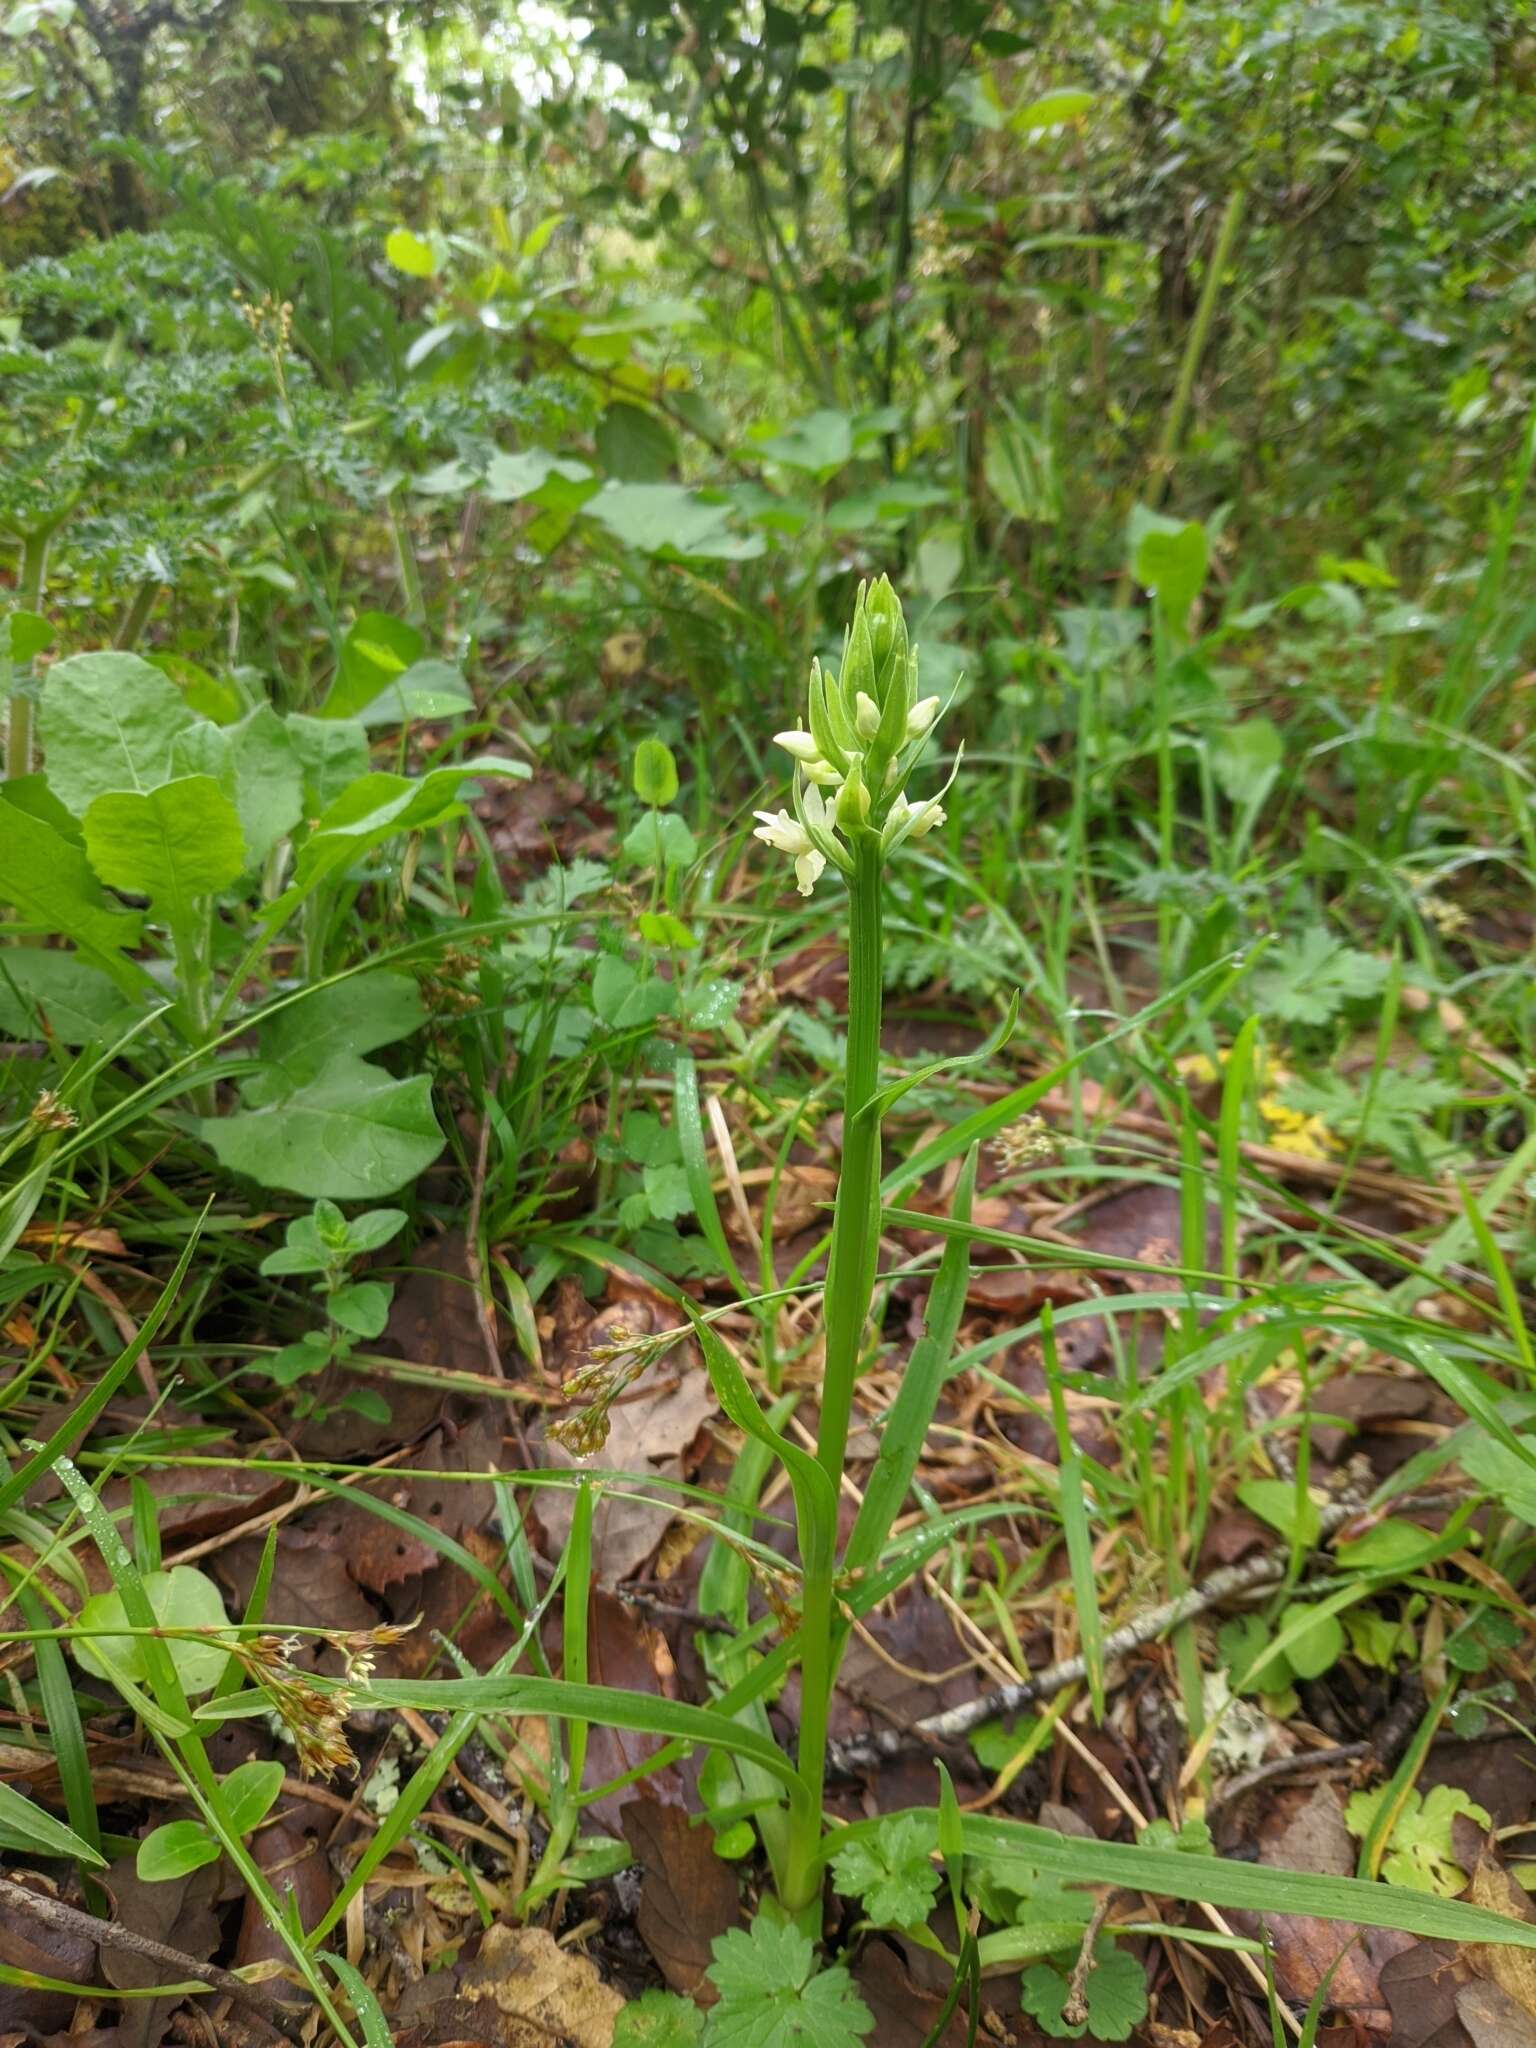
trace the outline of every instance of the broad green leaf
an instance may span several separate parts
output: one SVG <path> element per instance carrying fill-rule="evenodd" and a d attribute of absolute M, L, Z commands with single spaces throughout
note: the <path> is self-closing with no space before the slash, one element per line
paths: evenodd
<path fill-rule="evenodd" d="M 746 559 L 762 553 L 766 544 L 761 535 L 739 535 L 728 526 L 727 507 L 707 501 L 699 493 L 673 483 L 610 483 L 588 500 L 583 509 L 624 544 L 642 552 L 705 559 Z"/>
<path fill-rule="evenodd" d="M 190 1565 L 143 1574 L 144 1592 L 158 1623 L 164 1628 L 210 1629 L 227 1628 L 229 1619 L 218 1588 L 208 1576 Z M 142 1637 L 95 1634 L 72 1639 L 72 1647 L 82 1668 L 95 1676 L 111 1679 L 115 1670 L 141 1686 L 149 1681 Z M 184 1692 L 191 1696 L 211 1691 L 224 1673 L 229 1653 L 217 1644 L 172 1637 L 165 1642 Z M 101 1631 L 127 1625 L 122 1595 L 115 1589 L 91 1597 L 83 1604 L 75 1621 L 82 1630 Z"/>
<path fill-rule="evenodd" d="M 1044 95 L 1019 108 L 1009 119 L 1008 125 L 1017 134 L 1034 134 L 1082 119 L 1093 106 L 1096 95 L 1084 90 L 1062 89 Z"/>
<path fill-rule="evenodd" d="M 1284 1658 L 1296 1676 L 1306 1679 L 1319 1677 L 1335 1663 L 1346 1647 L 1344 1629 L 1336 1614 L 1325 1612 L 1319 1603 L 1293 1602 L 1284 1609 L 1277 1628 L 1277 1640 L 1283 1644 Z"/>
<path fill-rule="evenodd" d="M 0 792 L 0 899 L 14 906 L 29 923 L 71 939 L 97 953 L 110 954 L 137 943 L 142 921 L 139 913 L 123 911 L 110 902 L 87 861 L 83 847 L 65 838 L 44 820 L 5 800 Z"/>
<path fill-rule="evenodd" d="M 0 1845 L 42 1857 L 71 1858 L 88 1865 L 102 1865 L 107 1860 L 70 1828 L 7 1784 L 0 1783 Z"/>
<path fill-rule="evenodd" d="M 359 1200 L 393 1192 L 413 1182 L 442 1151 L 444 1140 L 433 1111 L 430 1076 L 420 1075 L 401 1080 L 349 1053 L 339 1053 L 312 1080 L 270 1106 L 201 1121 L 200 1131 L 226 1169 L 246 1175 L 264 1186 L 341 1200 Z"/>
<path fill-rule="evenodd" d="M 49 786 L 45 776 L 38 771 L 27 775 L 7 778 L 0 787 L 5 802 L 39 820 L 72 844 L 83 847 L 83 835 L 77 818 L 63 804 Z"/>
<path fill-rule="evenodd" d="M 1134 550 L 1134 573 L 1137 581 L 1153 594 L 1170 627 L 1181 631 L 1191 606 L 1205 583 L 1209 560 L 1208 541 L 1204 527 L 1197 521 L 1190 521 L 1170 532 L 1159 526 L 1143 533 Z"/>
<path fill-rule="evenodd" d="M 835 1889 L 843 1895 L 860 1899 L 865 1916 L 877 1925 L 896 1926 L 925 1923 L 939 1889 L 940 1873 L 931 1856 L 936 1841 L 920 1818 L 909 1813 L 891 1816 L 888 1824 L 867 1840 L 856 1841 L 835 1852 L 831 1860 Z"/>
<path fill-rule="evenodd" d="M 67 1047 L 114 1039 L 141 1013 L 111 978 L 72 952 L 10 945 L 0 950 L 0 1032 L 17 1039 L 31 1039 L 48 1034 Z"/>
<path fill-rule="evenodd" d="M 47 677 L 37 720 L 49 785 L 68 809 L 80 817 L 97 796 L 112 791 L 147 792 L 170 778 L 172 741 L 195 721 L 178 691 L 162 672 L 134 653 L 96 652 L 72 657 L 54 665 Z"/>
<path fill-rule="evenodd" d="M 669 869 L 690 867 L 698 855 L 697 842 L 683 819 L 677 813 L 653 811 L 642 817 L 626 836 L 622 849 L 628 858 L 642 866 Z"/>
<path fill-rule="evenodd" d="M 184 1819 L 160 1825 L 139 1843 L 135 1860 L 136 1875 L 143 1882 L 164 1882 L 178 1878 L 217 1860 L 221 1853 L 220 1844 L 200 1821 Z"/>
<path fill-rule="evenodd" d="M 390 680 L 358 715 L 364 727 L 405 724 L 413 720 L 439 720 L 455 717 L 474 709 L 474 699 L 461 669 L 453 662 L 432 658 L 415 661 L 405 671 Z"/>
<path fill-rule="evenodd" d="M 1209 743 L 1211 770 L 1224 794 L 1234 804 L 1260 804 L 1279 776 L 1284 757 L 1284 743 L 1278 728 L 1268 718 L 1256 717 L 1240 721 L 1217 732 Z"/>
<path fill-rule="evenodd" d="M 1536 1526 L 1536 1467 L 1496 1440 L 1473 1431 L 1459 1447 L 1459 1460 L 1468 1477 L 1482 1487 L 1508 1511 L 1529 1525 Z"/>
<path fill-rule="evenodd" d="M 678 794 L 679 782 L 674 755 L 664 742 L 653 737 L 642 740 L 636 748 L 633 764 L 633 787 L 641 801 L 653 807 L 664 807 L 671 804 Z"/>
<path fill-rule="evenodd" d="M 284 1006 L 258 1026 L 258 1044 L 266 1067 L 243 1083 L 242 1098 L 247 1108 L 258 1109 L 278 1100 L 310 1080 L 340 1054 L 363 1055 L 411 1035 L 427 1018 L 418 984 L 409 977 L 378 968 L 321 987 Z"/>
<path fill-rule="evenodd" d="M 303 814 L 314 820 L 369 770 L 369 748 L 367 734 L 360 720 L 327 720 L 293 712 L 284 721 L 301 771 Z"/>
<path fill-rule="evenodd" d="M 897 477 L 842 497 L 827 510 L 826 525 L 829 531 L 860 534 L 878 525 L 904 525 L 921 510 L 950 502 L 953 494 L 942 486 Z"/>
<path fill-rule="evenodd" d="M 254 866 L 264 861 L 274 846 L 296 826 L 304 813 L 303 769 L 293 729 L 269 704 L 262 704 L 227 730 L 234 763 L 234 797 L 245 841 L 248 864 Z"/>
<path fill-rule="evenodd" d="M 1389 1517 L 1370 1528 L 1360 1538 L 1336 1544 L 1336 1555 L 1341 1566 L 1350 1570 L 1414 1570 L 1428 1562 L 1440 1542 L 1437 1535 L 1408 1521 Z"/>
<path fill-rule="evenodd" d="M 1486 1830 L 1491 1824 L 1489 1812 L 1458 1786 L 1438 1785 L 1426 1795 L 1415 1788 L 1408 1791 L 1396 1818 L 1381 1868 L 1387 1882 L 1428 1894 L 1452 1896 L 1464 1889 L 1468 1876 L 1457 1860 L 1452 1829 L 1457 1815 L 1465 1815 Z M 1392 1787 L 1383 1786 L 1355 1793 L 1348 1802 L 1345 1818 L 1351 1833 L 1365 1840 L 1371 1833 L 1380 1810 Z"/>
<path fill-rule="evenodd" d="M 418 279 L 430 279 L 437 270 L 437 258 L 431 242 L 403 227 L 397 227 L 388 234 L 385 241 L 385 257 L 392 267 L 403 274 Z"/>
<path fill-rule="evenodd" d="M 672 1013 L 676 1006 L 677 990 L 673 983 L 658 976 L 641 979 L 634 967 L 617 955 L 603 955 L 594 973 L 592 987 L 593 1008 L 601 1021 L 616 1030 L 633 1029 Z"/>
<path fill-rule="evenodd" d="M 223 727 L 203 718 L 177 737 L 171 750 L 174 776 L 211 776 L 237 810 L 245 845 L 247 869 L 264 861 L 274 845 L 298 823 L 304 807 L 301 768 L 290 731 L 271 706 L 264 704 L 233 725 Z"/>
<path fill-rule="evenodd" d="M 848 462 L 853 455 L 853 421 L 847 413 L 833 408 L 821 408 L 793 423 L 781 432 L 756 444 L 755 452 L 773 461 L 823 477 L 829 476 Z"/>
<path fill-rule="evenodd" d="M 234 683 L 225 677 L 217 676 L 185 656 L 177 653 L 158 651 L 145 657 L 176 685 L 186 707 L 199 717 L 223 726 L 235 724 L 246 711 L 246 703 Z"/>
<path fill-rule="evenodd" d="M 1312 1547 L 1318 1542 L 1321 1528 L 1320 1510 L 1310 1496 L 1304 1494 L 1299 1501 L 1295 1484 L 1284 1480 L 1253 1479 L 1239 1484 L 1236 1494 L 1241 1504 L 1284 1535 L 1290 1543 Z"/>
<path fill-rule="evenodd" d="M 95 797 L 85 814 L 84 825 L 87 855 L 100 878 L 115 888 L 147 896 L 174 931 L 191 927 L 200 901 L 234 882 L 246 867 L 245 842 L 235 807 L 210 776 L 196 775 L 165 783 L 148 792 L 114 791 Z"/>
<path fill-rule="evenodd" d="M 505 779 L 527 779 L 531 771 L 527 763 L 502 757 L 489 757 L 437 768 L 416 779 L 388 773 L 370 773 L 352 784 L 327 808 L 298 854 L 294 885 L 269 910 L 270 917 L 286 915 L 315 885 L 336 869 L 350 866 L 375 847 L 403 832 L 426 829 L 460 813 L 458 791 L 466 778 L 490 776 Z"/>
<path fill-rule="evenodd" d="M 361 614 L 350 628 L 342 644 L 337 674 L 324 702 L 322 715 L 327 719 L 352 718 L 372 703 L 384 688 L 404 675 L 425 654 L 425 641 L 417 628 L 388 614 L 372 611 Z"/>
<path fill-rule="evenodd" d="M 233 1831 L 243 1838 L 264 1819 L 281 1792 L 285 1773 L 282 1762 L 254 1759 L 238 1766 L 222 1780 L 219 1788 L 225 1814 Z"/>
<path fill-rule="evenodd" d="M 483 495 L 493 503 L 519 502 L 539 491 L 554 477 L 575 485 L 592 482 L 592 472 L 586 465 L 568 458 L 561 458 L 544 449 L 533 448 L 514 452 L 498 452 L 489 463 L 483 483 Z"/>
<path fill-rule="evenodd" d="M 703 324 L 708 317 L 702 307 L 690 298 L 659 295 L 584 324 L 581 339 L 644 333 L 664 332 Z"/>
<path fill-rule="evenodd" d="M 655 414 L 623 401 L 609 406 L 598 423 L 594 438 L 599 461 L 608 476 L 623 482 L 656 482 L 666 479 L 678 461 L 677 445 L 671 431 Z"/>

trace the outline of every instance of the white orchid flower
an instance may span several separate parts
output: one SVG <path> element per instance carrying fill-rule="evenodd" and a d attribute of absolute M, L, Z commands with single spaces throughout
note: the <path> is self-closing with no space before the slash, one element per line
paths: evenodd
<path fill-rule="evenodd" d="M 758 811 L 754 815 L 761 821 L 753 835 L 775 849 L 792 856 L 799 893 L 808 897 L 827 864 L 825 855 L 816 848 L 806 827 L 782 809 L 777 812 Z"/>
<path fill-rule="evenodd" d="M 812 850 L 812 842 L 806 828 L 781 808 L 775 813 L 760 810 L 753 814 L 762 822 L 755 828 L 754 836 L 774 848 L 797 858 Z"/>

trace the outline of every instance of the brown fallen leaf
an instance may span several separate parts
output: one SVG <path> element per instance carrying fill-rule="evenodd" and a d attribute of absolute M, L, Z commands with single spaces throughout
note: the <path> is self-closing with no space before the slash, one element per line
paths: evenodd
<path fill-rule="evenodd" d="M 594 1588 L 589 1623 L 589 1673 L 591 1683 L 675 1699 L 678 1692 L 675 1666 L 665 1638 L 613 1595 Z M 662 1746 L 662 1738 L 595 1724 L 589 1729 L 585 1783 L 589 1791 L 636 1768 Z M 686 1785 L 679 1766 L 671 1765 L 646 1780 L 647 1795 L 667 1805 L 682 1805 Z M 585 1810 L 595 1825 L 616 1832 L 622 1831 L 622 1808 L 631 1796 L 631 1787 L 593 1801 Z"/>
<path fill-rule="evenodd" d="M 317 1924 L 331 1905 L 335 1892 L 331 1868 L 318 1831 L 297 1824 L 304 1817 L 297 1812 L 292 1820 L 284 1818 L 257 1831 L 249 1845 L 255 1861 L 266 1874 L 278 1901 L 289 1901 L 306 1933 Z M 287 1950 L 256 1899 L 247 1895 L 236 1944 L 236 1967 L 287 1959 Z"/>
<path fill-rule="evenodd" d="M 1480 1978 L 1460 1987 L 1456 1995 L 1457 2016 L 1475 2048 L 1536 2048 L 1536 2021 L 1522 2003 L 1493 1981 Z"/>
<path fill-rule="evenodd" d="M 639 1475 L 681 1476 L 681 1458 L 716 1408 L 713 1390 L 694 1343 L 687 1339 L 669 1348 L 611 1407 L 608 1442 L 589 1457 L 578 1459 L 546 1437 L 539 1452 L 548 1468 L 589 1473 L 627 1473 Z M 598 1584 L 610 1588 L 631 1575 L 656 1548 L 671 1518 L 671 1497 L 659 1492 L 653 1501 L 634 1497 L 639 1488 L 628 1484 L 622 1498 L 608 1491 L 599 1499 L 593 1518 L 593 1577 Z M 645 1337 L 676 1327 L 678 1316 L 663 1303 L 640 1299 L 617 1302 L 593 1320 L 581 1336 L 581 1354 L 616 1341 L 615 1330 Z M 570 1533 L 575 1496 L 564 1489 L 544 1488 L 537 1497 L 537 1513 L 554 1555 L 562 1549 Z"/>
<path fill-rule="evenodd" d="M 1528 2016 L 1536 2019 L 1536 1952 L 1501 1945 L 1468 1944 L 1464 1952 L 1465 1961 L 1481 1977 L 1489 1980 L 1517 2002 Z M 1487 1909 L 1527 1923 L 1536 1922 L 1536 1912 L 1526 1891 L 1486 1847 L 1473 1869 L 1468 1895 L 1473 1903 Z M 1469 2031 L 1474 2031 L 1465 2014 L 1461 2015 Z"/>
<path fill-rule="evenodd" d="M 692 1997 L 711 1988 L 705 1979 L 714 1940 L 739 1922 L 738 1885 L 729 1865 L 716 1855 L 708 1827 L 695 1825 L 681 1808 L 644 1797 L 624 1804 L 620 1817 L 625 1836 L 644 1873 L 636 1923 L 641 1936 L 672 1990 Z"/>
<path fill-rule="evenodd" d="M 291 1625 L 337 1631 L 367 1630 L 377 1625 L 379 1616 L 343 1566 L 332 1543 L 318 1539 L 300 1517 L 278 1529 L 273 1580 L 266 1613 L 273 1628 Z M 211 1561 L 213 1571 L 229 1590 L 239 1612 L 246 1606 L 263 1554 L 263 1539 L 250 1535 L 219 1551 Z M 311 1664 L 328 1654 L 306 1637 L 294 1661 Z"/>
<path fill-rule="evenodd" d="M 8 1907 L 0 1916 L 0 1965 L 66 1983 L 90 1983 L 98 1966 L 95 1946 L 89 1940 L 63 1932 Z M 0 1983 L 0 2032 L 18 2028 L 41 2031 L 67 2028 L 79 2001 L 71 1994 Z M 48 1891 L 42 1881 L 25 1872 L 12 1870 L 9 1875 L 32 1891 Z"/>
<path fill-rule="evenodd" d="M 1346 2013 L 1362 2032 L 1392 2039 L 1394 2019 L 1383 1998 L 1379 1972 L 1385 1960 L 1412 1939 L 1302 1915 L 1265 1915 L 1264 1922 L 1271 1942 L 1277 1983 L 1284 1995 L 1305 2005 L 1332 1967 L 1328 2008 Z M 1355 1866 L 1354 1846 L 1344 1822 L 1342 1803 L 1335 1787 L 1322 1782 L 1310 1788 L 1282 1793 L 1270 1806 L 1257 1838 L 1258 1860 L 1266 1865 L 1330 1876 L 1350 1876 Z M 1232 1914 L 1242 1932 L 1257 1932 L 1256 1916 Z"/>
<path fill-rule="evenodd" d="M 251 1466 L 234 1465 L 221 1469 L 171 1465 L 146 1470 L 136 1475 L 155 1497 L 161 1539 L 171 1563 L 176 1553 L 274 1509 L 292 1491 L 292 1479 Z M 251 1445 L 229 1441 L 207 1445 L 207 1454 L 275 1461 L 292 1459 L 292 1449 L 287 1443 L 277 1440 Z M 130 1481 L 112 1481 L 103 1490 L 103 1503 L 113 1510 L 125 1510 L 131 1499 Z"/>
<path fill-rule="evenodd" d="M 23 1230 L 19 1241 L 25 1245 L 66 1246 L 73 1250 L 86 1250 L 117 1258 L 129 1256 L 125 1242 L 115 1229 L 76 1225 L 66 1222 L 33 1223 Z"/>
<path fill-rule="evenodd" d="M 852 1972 L 859 1991 L 875 2019 L 874 2041 L 882 2048 L 924 2048 L 943 2011 L 943 2000 L 938 1994 L 920 1989 L 908 1973 L 895 1946 L 877 1938 L 866 1943 Z M 938 2048 L 965 2048 L 968 2027 L 963 2010 L 956 2011 L 938 2039 Z"/>
<path fill-rule="evenodd" d="M 139 1880 L 131 1856 L 113 1863 L 103 1879 L 121 1924 L 204 1963 L 218 1951 L 222 1932 L 213 1908 L 219 1899 L 223 1870 L 218 1862 L 179 1877 L 152 1882 Z M 178 1995 L 163 1999 L 124 2000 L 118 2025 L 124 2048 L 157 2048 L 182 1997 Z M 166 1981 L 162 1964 L 114 1947 L 102 1951 L 99 1965 L 104 1981 L 120 1989 L 142 1988 Z"/>
<path fill-rule="evenodd" d="M 1469 2048 L 1469 2038 L 1456 2013 L 1456 1995 L 1466 1980 L 1467 1971 L 1447 1944 L 1420 1941 L 1387 1961 L 1379 1972 L 1380 1989 L 1392 2015 L 1391 2048 Z"/>

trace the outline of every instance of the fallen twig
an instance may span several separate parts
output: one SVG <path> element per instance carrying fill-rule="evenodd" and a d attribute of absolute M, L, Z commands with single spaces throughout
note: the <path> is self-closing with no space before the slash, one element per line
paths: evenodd
<path fill-rule="evenodd" d="M 986 1723 L 1053 1696 L 1087 1676 L 1087 1660 L 1078 1654 L 1018 1682 L 1002 1685 L 977 1698 L 911 1724 L 909 1728 L 876 1730 L 834 1748 L 836 1768 L 851 1775 L 920 1748 L 954 1741 Z M 1106 1665 L 1231 1598 L 1285 1578 L 1288 1555 L 1269 1551 L 1240 1563 L 1219 1569 L 1178 1596 L 1136 1616 L 1110 1633 L 1101 1647 Z M 1320 1510 L 1320 1534 L 1331 1536 L 1363 1513 L 1359 1501 L 1335 1502 Z M 1391 1504 L 1397 1512 L 1447 1506 L 1446 1495 L 1412 1496 Z"/>
<path fill-rule="evenodd" d="M 266 2023 L 290 2039 L 298 2042 L 309 2009 L 306 2003 L 282 2001 L 231 1972 L 194 1958 L 112 1920 L 97 1919 L 45 1893 L 0 1877 L 0 1904 L 24 1913 L 59 1932 L 89 1941 L 100 1948 L 136 1955 L 218 1991 L 258 2014 Z"/>

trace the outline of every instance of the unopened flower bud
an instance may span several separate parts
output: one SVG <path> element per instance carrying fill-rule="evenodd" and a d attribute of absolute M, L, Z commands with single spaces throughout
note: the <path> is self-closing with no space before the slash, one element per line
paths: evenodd
<path fill-rule="evenodd" d="M 920 738 L 929 731 L 939 713 L 940 699 L 936 694 L 919 701 L 909 712 L 906 723 L 906 735 L 909 740 Z"/>
<path fill-rule="evenodd" d="M 798 761 L 807 764 L 817 763 L 821 760 L 820 746 L 811 733 L 799 730 L 791 730 L 775 734 L 774 742 Z"/>
<path fill-rule="evenodd" d="M 835 813 L 838 825 L 845 830 L 861 826 L 867 822 L 870 810 L 870 795 L 864 783 L 860 766 L 856 761 L 836 798 Z"/>
<path fill-rule="evenodd" d="M 880 727 L 880 710 L 873 698 L 863 690 L 856 692 L 855 705 L 855 726 L 860 737 L 866 741 L 874 738 Z"/>

